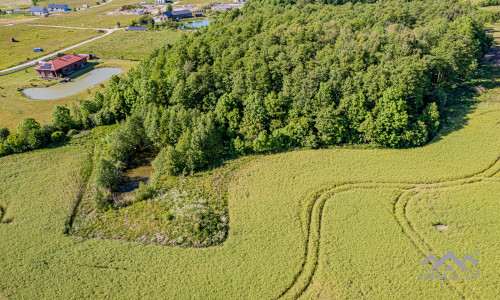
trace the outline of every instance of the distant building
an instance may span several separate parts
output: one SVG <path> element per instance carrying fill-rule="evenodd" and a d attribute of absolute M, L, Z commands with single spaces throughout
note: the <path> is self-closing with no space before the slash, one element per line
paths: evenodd
<path fill-rule="evenodd" d="M 212 6 L 212 10 L 215 11 L 229 11 L 233 9 L 242 8 L 243 6 L 243 4 L 215 4 Z"/>
<path fill-rule="evenodd" d="M 33 69 L 37 72 L 38 77 L 49 79 L 54 78 L 59 78 L 73 72 L 86 65 L 87 65 L 87 56 L 74 55 L 76 54 L 72 54 L 64 55 L 53 60 L 43 63 Z"/>
<path fill-rule="evenodd" d="M 11 14 L 14 12 L 11 10 L 7 11 L 6 10 L 6 14 Z"/>
<path fill-rule="evenodd" d="M 49 14 L 49 12 L 46 7 L 38 6 L 31 6 L 30 9 L 30 14 L 33 15 L 44 15 Z"/>
<path fill-rule="evenodd" d="M 239 2 L 244 3 L 249 2 L 249 0 L 235 0 L 235 2 Z"/>
<path fill-rule="evenodd" d="M 170 19 L 177 20 L 189 18 L 193 17 L 192 16 L 192 14 L 190 10 L 182 10 L 178 11 L 171 11 L 173 12 L 168 11 L 164 12 L 165 13 L 160 14 L 159 19 L 163 22 Z"/>
<path fill-rule="evenodd" d="M 146 31 L 147 29 L 147 27 L 135 26 L 128 26 L 130 27 L 125 27 L 125 31 Z"/>
<path fill-rule="evenodd" d="M 204 15 L 200 12 L 196 12 L 194 13 L 195 17 L 201 17 Z"/>
<path fill-rule="evenodd" d="M 51 11 L 60 11 L 65 12 L 63 11 L 68 11 L 70 10 L 66 4 L 49 4 L 48 8 L 50 12 Z"/>
<path fill-rule="evenodd" d="M 89 5 L 82 5 L 84 9 L 85 8 L 89 8 Z"/>
<path fill-rule="evenodd" d="M 155 0 L 155 3 L 158 4 L 165 4 L 169 1 L 167 0 Z"/>

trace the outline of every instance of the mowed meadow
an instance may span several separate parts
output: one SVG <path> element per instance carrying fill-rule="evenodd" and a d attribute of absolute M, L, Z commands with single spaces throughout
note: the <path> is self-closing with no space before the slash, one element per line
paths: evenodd
<path fill-rule="evenodd" d="M 398 220 L 398 208 L 393 208 L 399 193 L 413 186 L 458 180 L 454 188 L 467 190 L 470 185 L 460 183 L 461 178 L 474 176 L 490 168 L 485 178 L 495 173 L 500 152 L 500 103 L 481 103 L 467 116 L 467 124 L 458 130 L 447 132 L 425 147 L 403 150 L 332 149 L 299 151 L 262 157 L 244 165 L 229 186 L 230 229 L 228 238 L 222 246 L 201 249 L 145 245 L 138 243 L 67 236 L 65 232 L 81 187 L 80 177 L 86 165 L 89 148 L 76 140 L 68 146 L 0 158 L 0 197 L 5 209 L 4 223 L 0 224 L 0 278 L 1 295 L 8 298 L 80 298 L 84 297 L 135 298 L 247 298 L 260 299 L 295 296 L 330 298 L 369 297 L 402 297 L 421 294 L 437 297 L 460 297 L 460 293 L 443 282 L 418 281 L 419 262 L 424 258 L 420 249 L 410 241 L 416 238 L 400 228 L 406 226 Z M 432 207 L 425 201 L 438 201 L 431 195 L 414 208 L 414 200 L 408 204 L 408 218 L 416 230 L 439 255 L 450 249 L 459 255 L 476 250 L 481 250 L 481 271 L 489 275 L 460 289 L 466 292 L 471 289 L 483 298 L 490 298 L 499 293 L 496 283 L 498 254 L 490 233 L 474 235 L 487 227 L 499 231 L 494 209 L 488 209 L 477 201 L 490 205 L 494 204 L 498 181 L 486 179 L 491 187 L 485 187 L 481 193 L 469 192 L 458 198 L 450 194 L 441 198 L 462 202 L 461 214 L 446 214 L 447 219 L 437 220 L 428 212 Z M 338 186 L 357 183 L 371 185 L 365 189 L 324 196 L 323 214 L 316 216 L 319 193 L 333 189 Z M 445 222 L 455 229 L 441 235 L 430 222 Z M 364 262 L 371 256 L 379 258 L 374 264 Z M 314 224 L 320 224 L 321 234 L 317 236 Z M 444 212 L 449 204 L 445 202 L 438 207 Z M 471 243 L 460 242 L 467 237 Z M 467 194 L 477 195 L 469 200 Z"/>

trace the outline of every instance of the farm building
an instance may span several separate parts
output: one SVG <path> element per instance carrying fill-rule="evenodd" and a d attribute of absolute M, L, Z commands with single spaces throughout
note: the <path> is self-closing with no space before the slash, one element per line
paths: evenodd
<path fill-rule="evenodd" d="M 60 12 L 68 11 L 70 10 L 66 4 L 49 4 L 48 8 L 50 12 L 51 11 L 62 11 Z"/>
<path fill-rule="evenodd" d="M 31 6 L 30 9 L 30 14 L 33 15 L 44 15 L 49 14 L 49 12 L 46 7 L 38 6 Z"/>
<path fill-rule="evenodd" d="M 64 55 L 53 60 L 41 64 L 33 69 L 36 70 L 38 77 L 47 78 L 45 79 L 58 78 L 68 74 L 86 65 L 87 63 L 87 56 L 81 55 L 77 55 L 73 54 Z"/>
<path fill-rule="evenodd" d="M 169 1 L 167 0 L 155 0 L 155 3 L 158 4 L 165 4 Z"/>
<path fill-rule="evenodd" d="M 194 13 L 195 17 L 201 17 L 204 15 L 200 12 L 196 12 Z"/>
<path fill-rule="evenodd" d="M 177 20 L 188 18 L 192 18 L 192 14 L 190 10 L 181 10 L 179 11 L 171 11 L 173 12 L 168 11 L 164 12 L 165 13 L 160 14 L 159 19 L 163 22 L 170 19 Z"/>
<path fill-rule="evenodd" d="M 137 26 L 128 26 L 130 27 L 125 27 L 125 31 L 146 31 L 147 29 L 147 27 Z"/>

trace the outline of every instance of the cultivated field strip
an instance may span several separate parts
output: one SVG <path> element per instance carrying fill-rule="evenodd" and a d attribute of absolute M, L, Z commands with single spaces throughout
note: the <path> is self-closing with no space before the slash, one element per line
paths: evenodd
<path fill-rule="evenodd" d="M 395 188 L 402 190 L 394 203 L 393 210 L 393 214 L 405 234 L 415 247 L 424 257 L 431 253 L 436 253 L 421 234 L 419 234 L 411 223 L 406 214 L 406 208 L 409 202 L 413 199 L 420 193 L 431 190 L 443 189 L 460 185 L 472 184 L 489 180 L 496 180 L 491 178 L 500 172 L 500 157 L 499 157 L 487 167 L 481 171 L 458 179 L 446 181 L 437 181 L 433 183 L 413 183 L 403 184 L 399 183 L 377 182 L 358 183 L 338 185 L 334 185 L 328 188 L 324 188 L 317 192 L 313 195 L 306 210 L 307 230 L 307 241 L 305 249 L 304 258 L 300 271 L 296 274 L 291 284 L 280 294 L 279 298 L 292 299 L 299 298 L 307 289 L 310 285 L 318 265 L 319 255 L 319 251 L 321 243 L 321 229 L 323 214 L 323 210 L 326 202 L 336 194 L 354 190 L 367 189 Z M 450 281 L 445 281 L 448 286 L 458 294 L 461 298 L 473 298 L 478 299 L 479 297 L 473 290 L 467 289 L 462 285 L 453 283 Z"/>

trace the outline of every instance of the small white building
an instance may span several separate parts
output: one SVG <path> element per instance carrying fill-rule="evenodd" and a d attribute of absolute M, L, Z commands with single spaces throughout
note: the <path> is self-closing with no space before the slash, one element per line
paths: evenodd
<path fill-rule="evenodd" d="M 89 5 L 83 5 L 83 8 L 89 8 Z"/>
<path fill-rule="evenodd" d="M 155 3 L 158 4 L 166 4 L 167 2 L 167 0 L 155 0 Z"/>
<path fill-rule="evenodd" d="M 60 12 L 68 11 L 70 10 L 66 4 L 49 4 L 48 8 L 50 12 L 51 11 L 62 11 Z"/>
<path fill-rule="evenodd" d="M 33 15 L 48 15 L 49 13 L 49 12 L 46 7 L 38 6 L 31 6 L 30 9 L 30 14 Z"/>

